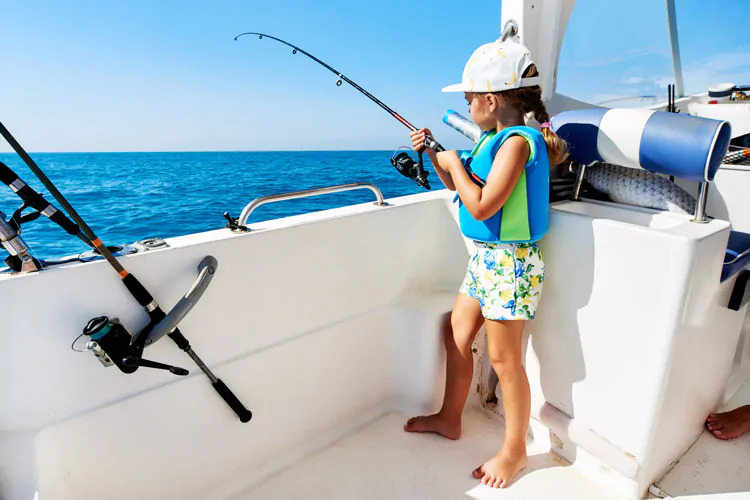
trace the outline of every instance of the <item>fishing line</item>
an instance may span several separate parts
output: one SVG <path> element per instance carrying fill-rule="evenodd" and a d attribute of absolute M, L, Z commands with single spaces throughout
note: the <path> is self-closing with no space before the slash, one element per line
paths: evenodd
<path fill-rule="evenodd" d="M 335 74 L 338 78 L 336 85 L 340 87 L 343 80 L 377 104 L 383 109 L 412 131 L 418 130 L 416 127 L 391 108 L 369 92 L 334 68 L 303 49 L 279 38 L 262 33 L 254 32 L 246 32 L 238 35 L 233 39 L 236 41 L 242 36 L 247 35 L 257 35 L 260 40 L 265 37 L 279 42 L 292 48 L 292 54 L 299 52 L 305 55 Z M 434 148 L 430 143 L 426 146 L 435 149 L 439 147 L 441 151 L 445 149 L 431 138 L 430 138 L 436 146 Z"/>
<path fill-rule="evenodd" d="M 337 77 L 336 85 L 341 86 L 343 80 L 378 105 L 410 130 L 415 131 L 419 129 L 387 105 L 365 89 L 331 66 L 303 49 L 284 40 L 267 34 L 256 32 L 246 32 L 238 35 L 233 39 L 236 41 L 241 37 L 245 35 L 256 35 L 259 39 L 268 38 L 283 44 L 293 49 L 292 54 L 299 52 L 303 54 L 336 75 Z M 424 148 L 429 147 L 439 152 L 446 150 L 430 136 L 426 135 L 425 145 L 417 151 L 418 155 L 418 160 L 407 168 L 399 168 L 399 172 L 412 179 L 419 185 L 429 190 L 430 186 L 426 176 L 430 175 L 424 170 L 423 159 Z"/>
<path fill-rule="evenodd" d="M 303 49 L 282 39 L 267 34 L 256 32 L 245 32 L 238 35 L 234 38 L 235 42 L 244 35 L 256 35 L 259 39 L 268 38 L 283 44 L 293 49 L 292 54 L 301 53 L 327 69 L 338 77 L 336 86 L 341 86 L 341 82 L 345 81 L 358 91 L 367 97 L 412 131 L 419 130 L 415 126 L 372 94 L 331 66 Z M 431 135 L 425 134 L 425 143 L 417 152 L 419 161 L 415 162 L 405 153 L 401 153 L 409 159 L 407 161 L 402 155 L 401 162 L 391 162 L 402 174 L 412 179 L 420 186 L 430 189 L 427 177 L 428 173 L 424 170 L 423 161 L 423 152 L 426 147 L 438 152 L 446 151 Z M 480 187 L 484 187 L 484 181 L 473 173 L 468 166 L 464 165 L 468 175 Z M 507 37 L 506 33 L 505 29 L 502 37 Z"/>

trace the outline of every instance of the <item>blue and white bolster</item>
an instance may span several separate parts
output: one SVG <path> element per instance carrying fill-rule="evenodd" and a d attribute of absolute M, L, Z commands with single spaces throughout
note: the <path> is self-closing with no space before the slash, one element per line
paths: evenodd
<path fill-rule="evenodd" d="M 599 109 L 577 110 L 562 112 L 551 119 L 551 129 L 568 143 L 571 159 L 587 165 L 596 160 L 632 168 L 641 168 L 660 174 L 669 175 L 696 182 L 712 181 L 722 162 L 731 138 L 731 129 L 728 122 L 680 114 L 641 109 Z"/>

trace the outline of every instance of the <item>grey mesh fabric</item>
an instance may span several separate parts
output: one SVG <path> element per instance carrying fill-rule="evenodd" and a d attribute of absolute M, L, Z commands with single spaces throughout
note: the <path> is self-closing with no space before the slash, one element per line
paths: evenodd
<path fill-rule="evenodd" d="M 685 190 L 668 179 L 646 170 L 629 168 L 605 163 L 599 163 L 586 169 L 584 178 L 595 190 L 607 194 L 614 202 L 637 206 L 688 214 L 694 214 L 696 199 Z"/>

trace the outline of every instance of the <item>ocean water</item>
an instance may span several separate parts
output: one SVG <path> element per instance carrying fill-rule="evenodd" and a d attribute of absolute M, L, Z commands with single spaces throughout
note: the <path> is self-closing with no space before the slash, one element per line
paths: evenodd
<path fill-rule="evenodd" d="M 36 153 L 31 156 L 98 236 L 107 245 L 130 243 L 148 237 L 170 237 L 221 228 L 227 223 L 222 214 L 226 211 L 237 218 L 246 204 L 257 197 L 272 194 L 360 181 L 372 182 L 379 187 L 387 198 L 423 192 L 414 182 L 400 175 L 390 163 L 391 151 L 316 151 L 312 152 L 181 152 L 159 153 Z M 252 213 L 250 222 L 265 220 L 375 200 L 368 189 L 263 205 Z M 44 217 L 23 225 L 23 237 L 38 258 L 44 259 L 77 253 L 88 249 L 84 244 Z M 18 156 L 2 153 L 0 159 L 57 208 L 61 208 Z M 22 201 L 4 184 L 0 184 L 0 208 L 9 218 Z M 433 171 L 429 178 L 434 189 L 443 186 Z M 425 155 L 428 170 L 432 169 Z"/>

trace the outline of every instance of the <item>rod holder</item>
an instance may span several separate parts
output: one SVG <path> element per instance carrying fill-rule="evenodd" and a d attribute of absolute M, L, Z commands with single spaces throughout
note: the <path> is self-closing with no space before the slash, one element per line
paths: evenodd
<path fill-rule="evenodd" d="M 209 255 L 203 258 L 198 266 L 198 275 L 195 281 L 189 290 L 161 321 L 155 325 L 146 338 L 145 345 L 148 346 L 160 339 L 174 330 L 179 322 L 184 318 L 197 303 L 213 278 L 218 265 L 218 260 L 214 257 Z"/>

